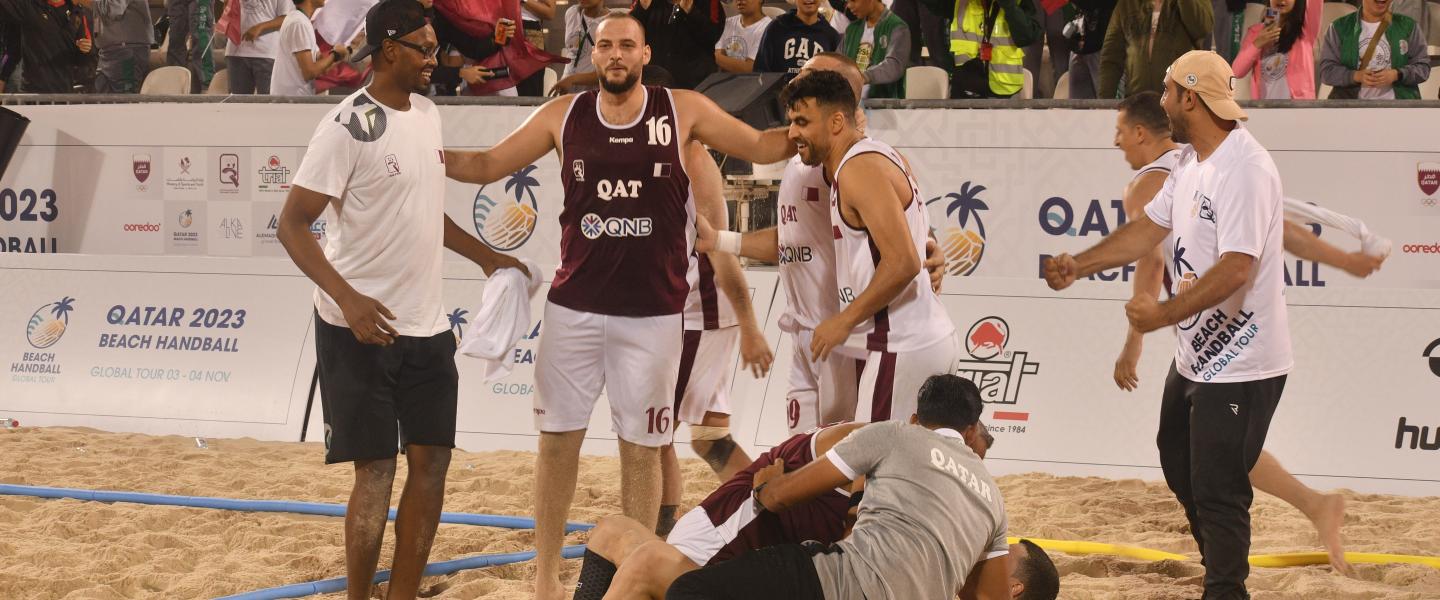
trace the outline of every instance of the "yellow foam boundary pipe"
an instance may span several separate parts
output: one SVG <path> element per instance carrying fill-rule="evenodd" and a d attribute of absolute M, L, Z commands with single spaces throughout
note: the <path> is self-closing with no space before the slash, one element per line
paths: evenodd
<path fill-rule="evenodd" d="M 1053 540 L 1027 537 L 1026 539 L 1046 550 L 1052 550 L 1072 554 L 1104 554 L 1149 561 L 1172 560 L 1188 561 L 1188 556 L 1151 549 L 1124 545 L 1082 541 Z M 1017 543 L 1023 538 L 1011 537 L 1006 541 L 1011 544 Z"/>
<path fill-rule="evenodd" d="M 1192 560 L 1188 556 L 1157 550 L 1139 547 L 1095 542 L 1025 538 L 1044 549 L 1078 555 L 1102 554 L 1151 561 L 1168 560 L 1187 561 Z M 1323 552 L 1307 552 L 1258 555 L 1249 556 L 1251 566 L 1270 568 L 1283 568 L 1287 567 L 1330 564 L 1328 554 Z M 1378 553 L 1348 552 L 1344 554 L 1347 561 L 1354 564 L 1417 564 L 1440 569 L 1440 557 Z M 1006 543 L 1013 544 L 1020 542 L 1020 537 L 1009 537 Z"/>
<path fill-rule="evenodd" d="M 1257 555 L 1250 556 L 1249 561 L 1252 566 L 1274 568 L 1313 565 L 1329 565 L 1328 554 L 1321 552 L 1310 552 L 1308 553 L 1296 553 Z M 1376 553 L 1346 552 L 1345 557 L 1348 562 L 1356 564 L 1418 564 L 1440 569 L 1440 557 Z"/>

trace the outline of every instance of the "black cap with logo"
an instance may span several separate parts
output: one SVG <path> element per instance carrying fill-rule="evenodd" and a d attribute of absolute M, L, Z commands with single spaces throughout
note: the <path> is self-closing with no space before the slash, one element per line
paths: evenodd
<path fill-rule="evenodd" d="M 366 15 L 365 24 L 366 44 L 355 52 L 350 59 L 352 62 L 361 60 L 379 49 L 385 39 L 395 40 L 422 28 L 428 24 L 425 8 L 416 0 L 383 0 L 370 8 Z"/>

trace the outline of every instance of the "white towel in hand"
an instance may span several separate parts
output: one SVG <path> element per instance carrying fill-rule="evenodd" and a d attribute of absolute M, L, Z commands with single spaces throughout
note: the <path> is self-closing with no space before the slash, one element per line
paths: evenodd
<path fill-rule="evenodd" d="M 539 267 L 532 261 L 520 259 L 530 273 L 528 279 L 521 270 L 510 268 L 501 269 L 492 274 L 484 288 L 481 304 L 464 336 L 458 353 L 484 361 L 484 381 L 488 383 L 503 378 L 512 371 L 514 360 L 514 348 L 518 342 L 530 329 L 530 299 L 540 287 L 541 276 Z"/>

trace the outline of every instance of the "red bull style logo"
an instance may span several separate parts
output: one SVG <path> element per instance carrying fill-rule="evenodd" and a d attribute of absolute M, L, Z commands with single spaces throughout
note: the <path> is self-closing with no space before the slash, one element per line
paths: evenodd
<path fill-rule="evenodd" d="M 1014 405 L 1018 403 L 1023 376 L 1038 374 L 1039 363 L 1027 361 L 1028 352 L 1006 350 L 1011 337 L 1011 328 L 1003 318 L 996 316 L 989 316 L 978 320 L 968 329 L 964 339 L 966 350 L 974 360 L 963 360 L 958 363 L 957 374 L 975 383 L 984 402 L 994 404 Z M 990 417 L 995 420 L 1028 421 L 1029 412 L 997 411 Z"/>

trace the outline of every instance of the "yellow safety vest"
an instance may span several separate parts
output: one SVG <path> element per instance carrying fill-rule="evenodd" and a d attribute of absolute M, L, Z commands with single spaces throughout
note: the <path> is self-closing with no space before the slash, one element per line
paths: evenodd
<path fill-rule="evenodd" d="M 991 91 L 998 95 L 1008 96 L 1021 91 L 1024 82 L 1023 67 L 1024 50 L 1014 45 L 1006 19 L 1001 13 L 996 18 L 990 41 L 992 45 L 992 54 L 988 72 Z M 980 0 L 958 0 L 951 28 L 951 50 L 957 65 L 979 56 L 981 43 L 985 28 L 985 10 Z"/>

